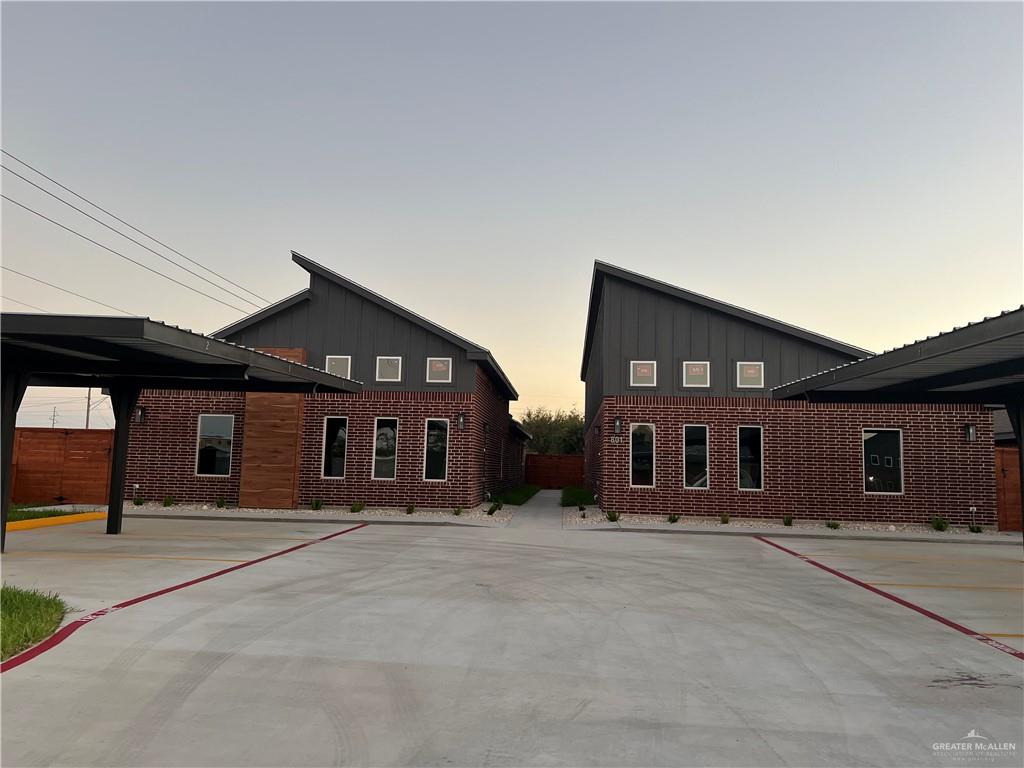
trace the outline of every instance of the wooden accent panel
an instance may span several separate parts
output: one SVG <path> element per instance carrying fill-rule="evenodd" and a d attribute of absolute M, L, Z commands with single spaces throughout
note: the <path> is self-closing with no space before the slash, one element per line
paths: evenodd
<path fill-rule="evenodd" d="M 242 451 L 239 499 L 239 507 L 294 508 L 298 501 L 298 477 L 301 425 L 305 397 L 301 394 L 247 393 Z"/>
<path fill-rule="evenodd" d="M 1021 482 L 1019 458 L 1019 449 L 1012 447 L 996 447 L 996 472 L 998 524 L 999 530 L 1018 531 L 1022 530 L 1021 504 Z"/>
<path fill-rule="evenodd" d="M 13 456 L 12 499 L 14 503 L 62 503 L 107 504 L 113 430 L 72 430 L 37 428 L 17 428 Z"/>
<path fill-rule="evenodd" d="M 560 455 L 526 454 L 525 482 L 548 489 L 559 489 L 568 486 L 584 486 L 584 455 Z"/>

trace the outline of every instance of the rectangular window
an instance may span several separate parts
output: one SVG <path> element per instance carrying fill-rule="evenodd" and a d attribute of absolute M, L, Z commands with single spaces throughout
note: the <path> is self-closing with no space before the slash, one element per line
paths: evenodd
<path fill-rule="evenodd" d="M 761 362 L 737 362 L 737 388 L 753 388 L 762 389 L 764 386 L 764 364 Z"/>
<path fill-rule="evenodd" d="M 656 386 L 656 361 L 630 361 L 630 387 L 652 387 Z"/>
<path fill-rule="evenodd" d="M 703 387 L 705 388 L 710 386 L 710 362 L 706 361 L 683 361 L 683 387 Z"/>
<path fill-rule="evenodd" d="M 402 358 L 398 356 L 378 356 L 376 359 L 376 381 L 381 382 L 400 382 L 401 378 Z"/>
<path fill-rule="evenodd" d="M 327 478 L 344 478 L 346 466 L 347 432 L 347 417 L 326 417 L 324 424 L 323 464 L 322 477 Z"/>
<path fill-rule="evenodd" d="M 234 415 L 201 414 L 198 421 L 196 471 L 196 475 L 225 476 L 230 475 L 234 419 Z"/>
<path fill-rule="evenodd" d="M 452 358 L 427 357 L 426 379 L 427 383 L 451 383 L 452 379 Z"/>
<path fill-rule="evenodd" d="M 638 487 L 653 487 L 655 483 L 655 428 L 653 424 L 631 424 L 630 460 L 631 474 L 631 486 Z"/>
<path fill-rule="evenodd" d="M 758 426 L 739 426 L 738 431 L 738 488 L 748 490 L 761 490 L 763 486 L 763 459 L 762 428 Z"/>
<path fill-rule="evenodd" d="M 447 477 L 447 459 L 449 423 L 448 419 L 426 419 L 425 435 L 424 480 L 431 481 L 445 481 Z"/>
<path fill-rule="evenodd" d="M 708 488 L 708 428 L 703 425 L 684 425 L 684 488 Z"/>
<path fill-rule="evenodd" d="M 903 490 L 902 463 L 902 432 L 897 429 L 864 429 L 862 433 L 863 437 L 864 465 L 864 493 L 884 493 L 901 494 Z"/>
<path fill-rule="evenodd" d="M 372 478 L 378 480 L 393 480 L 396 476 L 397 454 L 397 440 L 398 418 L 377 418 L 375 422 L 374 455 Z"/>
<path fill-rule="evenodd" d="M 344 378 L 351 378 L 351 356 L 329 355 L 325 359 L 325 371 L 330 374 Z"/>

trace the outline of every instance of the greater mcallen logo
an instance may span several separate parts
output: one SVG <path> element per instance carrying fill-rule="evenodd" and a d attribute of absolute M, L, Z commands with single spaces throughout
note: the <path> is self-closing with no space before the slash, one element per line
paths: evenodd
<path fill-rule="evenodd" d="M 945 756 L 964 761 L 993 761 L 1000 758 L 1013 757 L 1017 752 L 1017 744 L 1013 742 L 995 742 L 976 729 L 971 729 L 969 733 L 956 742 L 937 742 L 932 745 L 934 755 L 939 756 Z"/>

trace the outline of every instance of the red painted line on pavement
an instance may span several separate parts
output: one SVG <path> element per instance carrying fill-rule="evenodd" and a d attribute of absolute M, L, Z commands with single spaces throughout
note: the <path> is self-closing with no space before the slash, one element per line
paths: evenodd
<path fill-rule="evenodd" d="M 1002 652 L 1024 661 L 1024 652 L 1004 644 L 986 635 L 980 633 L 891 593 L 868 584 L 856 578 L 837 570 L 761 536 L 754 536 L 754 538 L 848 582 L 854 584 L 927 617 Z"/>
<path fill-rule="evenodd" d="M 61 643 L 75 632 L 94 620 L 146 601 L 267 561 L 366 527 L 369 523 L 362 523 L 353 527 L 324 536 L 248 561 L 213 572 L 209 574 L 125 601 L 89 614 L 66 625 L 42 642 L 0 663 L 0 674 L 31 660 Z"/>

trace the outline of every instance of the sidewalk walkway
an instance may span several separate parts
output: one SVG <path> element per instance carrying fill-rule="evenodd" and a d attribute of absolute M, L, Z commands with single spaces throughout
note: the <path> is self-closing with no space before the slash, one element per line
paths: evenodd
<path fill-rule="evenodd" d="M 562 529 L 562 509 L 560 505 L 560 490 L 541 490 L 523 505 L 517 508 L 513 517 L 507 527 L 512 528 L 555 529 Z"/>

